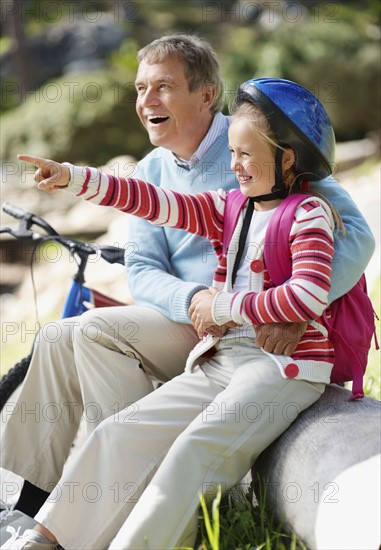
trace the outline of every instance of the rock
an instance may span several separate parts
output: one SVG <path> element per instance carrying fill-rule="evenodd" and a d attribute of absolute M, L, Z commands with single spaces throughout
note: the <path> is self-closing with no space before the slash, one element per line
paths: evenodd
<path fill-rule="evenodd" d="M 370 158 L 377 158 L 380 150 L 380 136 L 376 134 L 373 134 L 364 139 L 355 141 L 350 141 L 336 144 L 336 166 L 335 173 L 340 171 L 342 172 L 348 170 Z"/>
<path fill-rule="evenodd" d="M 266 491 L 268 506 L 282 523 L 283 528 L 296 534 L 312 550 L 378 550 L 380 542 L 380 453 L 381 447 L 380 434 L 381 402 L 368 398 L 349 402 L 350 391 L 331 384 L 320 399 L 312 406 L 301 414 L 288 430 L 260 455 L 254 466 L 253 479 L 259 478 Z"/>

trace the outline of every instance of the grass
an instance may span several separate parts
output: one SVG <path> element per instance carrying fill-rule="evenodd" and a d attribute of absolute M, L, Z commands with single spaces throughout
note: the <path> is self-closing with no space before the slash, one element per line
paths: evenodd
<path fill-rule="evenodd" d="M 38 325 L 36 317 L 32 318 L 32 314 L 30 318 L 20 322 L 14 323 L 11 322 L 3 323 L 3 331 L 5 324 L 9 326 L 8 332 L 3 332 L 2 338 L 0 344 L 0 356 L 1 360 L 0 367 L 0 375 L 3 376 L 17 363 L 31 352 Z M 60 318 L 60 312 L 57 311 L 48 317 L 43 317 L 39 320 L 41 327 L 51 320 Z"/>
<path fill-rule="evenodd" d="M 381 401 L 381 350 L 377 350 L 373 341 L 369 352 L 367 368 L 364 378 L 364 389 L 365 395 Z M 379 319 L 376 319 L 376 332 L 380 345 L 381 343 L 381 280 L 381 276 L 371 290 L 370 295 L 374 309 Z"/>
<path fill-rule="evenodd" d="M 295 535 L 289 535 L 283 532 L 281 524 L 275 521 L 266 506 L 266 494 L 259 488 L 258 504 L 253 506 L 253 489 L 251 485 L 247 492 L 231 492 L 221 498 L 221 493 L 219 492 L 209 509 L 201 498 L 202 515 L 199 520 L 199 534 L 195 549 L 200 550 L 307 550 L 305 545 L 297 540 Z"/>

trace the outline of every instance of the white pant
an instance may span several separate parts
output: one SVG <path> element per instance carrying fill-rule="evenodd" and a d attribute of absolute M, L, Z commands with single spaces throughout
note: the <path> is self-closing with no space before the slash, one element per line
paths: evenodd
<path fill-rule="evenodd" d="M 200 492 L 213 498 L 219 483 L 225 492 L 242 479 L 260 452 L 285 430 L 300 412 L 319 398 L 326 386 L 293 379 L 283 379 L 274 361 L 254 346 L 253 340 L 246 339 L 241 343 L 219 342 L 217 356 L 193 372 L 182 374 L 120 413 L 104 421 L 92 434 L 59 482 L 50 499 L 36 516 L 56 537 L 65 549 L 166 549 L 194 543 L 197 530 L 197 515 Z M 230 375 L 230 383 L 225 389 L 213 380 L 216 366 Z"/>
<path fill-rule="evenodd" d="M 82 316 L 50 323 L 43 328 L 38 335 L 31 364 L 17 403 L 7 403 L 4 418 L 9 420 L 2 427 L 2 466 L 50 492 L 61 476 L 63 468 L 83 414 L 89 434 L 106 416 L 115 415 L 129 403 L 133 403 L 153 390 L 152 376 L 164 382 L 182 372 L 189 352 L 198 340 L 192 325 L 176 324 L 152 309 L 135 306 L 124 306 L 91 310 Z"/>

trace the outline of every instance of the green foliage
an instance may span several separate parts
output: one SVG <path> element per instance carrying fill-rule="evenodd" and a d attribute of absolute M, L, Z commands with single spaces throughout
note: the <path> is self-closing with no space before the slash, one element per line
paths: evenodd
<path fill-rule="evenodd" d="M 271 30 L 265 30 L 259 26 L 252 28 L 248 26 L 233 28 L 228 35 L 221 58 L 227 91 L 233 91 L 240 82 L 252 77 L 279 77 L 297 81 L 311 90 L 324 104 L 333 122 L 338 140 L 348 140 L 361 138 L 369 132 L 378 130 L 379 126 L 378 108 L 380 92 L 380 80 L 379 76 L 380 58 L 379 30 L 364 22 L 355 26 L 343 18 L 329 22 L 316 21 L 312 13 L 303 20 L 293 23 L 284 21 Z"/>
<path fill-rule="evenodd" d="M 109 7 L 109 0 L 97 0 L 93 2 L 86 0 L 70 0 L 63 2 L 48 0 L 17 0 L 16 4 L 17 6 L 16 14 L 24 22 L 26 29 L 29 34 L 36 34 L 44 30 L 47 25 L 55 25 L 66 20 L 71 21 L 77 16 L 84 16 L 91 20 L 95 20 L 101 11 L 106 11 Z"/>
<path fill-rule="evenodd" d="M 18 93 L 15 93 L 19 90 L 20 86 L 17 81 L 17 76 L 12 75 L 0 83 L 0 95 L 1 99 L 0 108 L 0 117 L 7 111 L 9 111 L 18 107 L 20 102 L 20 98 Z M 1 121 L 3 120 L 1 117 Z"/>
<path fill-rule="evenodd" d="M 298 81 L 317 95 L 329 112 L 339 141 L 363 138 L 367 133 L 379 130 L 380 64 L 380 2 L 371 0 L 364 2 L 326 2 L 276 3 L 272 12 L 268 2 L 217 2 L 206 3 L 184 0 L 156 0 L 131 3 L 134 17 L 125 19 L 130 37 L 110 58 L 107 70 L 81 76 L 73 75 L 46 84 L 41 89 L 20 98 L 11 90 L 18 87 L 12 76 L 2 83 L 2 144 L 0 152 L 4 160 L 11 160 L 19 150 L 27 150 L 50 156 L 58 160 L 87 161 L 96 165 L 122 153 L 133 154 L 140 159 L 150 146 L 135 114 L 131 92 L 136 70 L 136 51 L 154 38 L 173 32 L 196 32 L 212 43 L 219 56 L 225 88 L 225 105 L 229 102 L 241 82 L 255 76 L 276 76 Z M 91 19 L 89 11 L 105 9 L 115 16 L 115 5 L 103 0 L 93 3 L 80 0 L 55 4 L 46 0 L 30 0 L 25 15 L 25 32 L 30 35 L 42 32 L 46 26 L 58 25 L 78 14 Z M 258 14 L 249 11 L 252 6 L 260 7 Z M 61 88 L 62 94 L 54 92 L 57 85 Z M 9 39 L 2 49 L 9 49 Z M 59 21 L 54 18 L 58 12 L 61 16 Z"/>
<path fill-rule="evenodd" d="M 134 79 L 138 68 L 138 62 L 136 56 L 139 46 L 137 42 L 133 38 L 129 38 L 124 40 L 119 49 L 115 52 L 111 54 L 110 59 L 111 64 L 113 71 L 118 71 L 122 75 L 126 73 L 133 76 Z"/>
<path fill-rule="evenodd" d="M 10 50 L 11 46 L 11 40 L 7 37 L 0 37 L 0 55 Z"/>
<path fill-rule="evenodd" d="M 117 154 L 139 155 L 148 147 L 148 140 L 135 112 L 134 72 L 126 70 L 122 72 L 102 71 L 60 78 L 47 84 L 35 92 L 31 93 L 17 109 L 6 113 L 2 118 L 2 137 L 0 151 L 3 160 L 14 160 L 17 154 L 22 151 L 61 161 L 83 162 L 87 161 L 99 166 Z"/>

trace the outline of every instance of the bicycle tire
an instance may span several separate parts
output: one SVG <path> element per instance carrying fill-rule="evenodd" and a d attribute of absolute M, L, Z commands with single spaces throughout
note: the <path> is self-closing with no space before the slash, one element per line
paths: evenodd
<path fill-rule="evenodd" d="M 31 361 L 32 353 L 24 358 L 13 367 L 1 378 L 0 383 L 0 412 L 11 396 L 14 391 L 18 388 L 23 381 L 26 375 Z"/>

